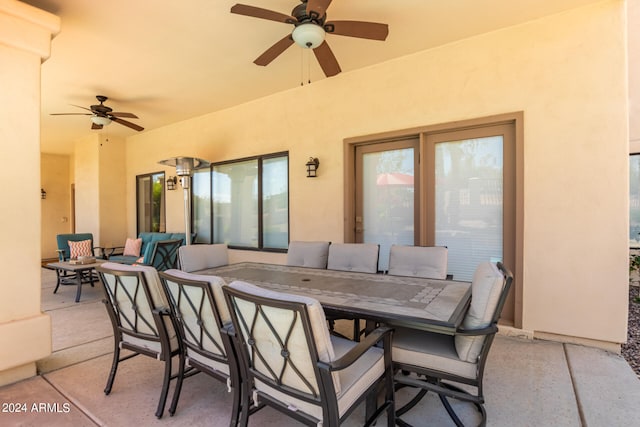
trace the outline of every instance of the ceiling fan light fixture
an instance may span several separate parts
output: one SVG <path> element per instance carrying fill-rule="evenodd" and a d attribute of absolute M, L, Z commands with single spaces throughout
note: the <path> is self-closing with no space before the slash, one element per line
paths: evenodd
<path fill-rule="evenodd" d="M 292 37 L 296 44 L 304 48 L 314 49 L 322 44 L 325 38 L 325 30 L 319 25 L 312 23 L 305 23 L 295 27 L 292 33 Z"/>
<path fill-rule="evenodd" d="M 91 120 L 94 124 L 99 125 L 105 126 L 110 124 L 111 123 L 111 119 L 107 117 L 95 115 L 91 116 Z"/>

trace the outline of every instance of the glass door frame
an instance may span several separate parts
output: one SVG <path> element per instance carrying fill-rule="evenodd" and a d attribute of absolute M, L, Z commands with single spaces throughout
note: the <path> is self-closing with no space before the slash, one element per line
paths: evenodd
<path fill-rule="evenodd" d="M 356 177 L 355 166 L 357 146 L 405 138 L 420 137 L 420 152 L 419 165 L 421 180 L 419 224 L 420 238 L 415 244 L 420 245 L 433 245 L 435 241 L 435 229 L 429 230 L 429 217 L 433 218 L 434 212 L 429 210 L 434 208 L 435 202 L 428 202 L 428 199 L 435 200 L 435 160 L 425 145 L 432 143 L 426 139 L 441 134 L 476 129 L 492 126 L 508 125 L 512 126 L 513 140 L 511 158 L 512 167 L 505 164 L 505 169 L 511 167 L 510 176 L 505 179 L 504 185 L 510 185 L 512 190 L 504 189 L 513 195 L 513 207 L 509 213 L 505 212 L 505 226 L 511 228 L 512 244 L 505 248 L 505 265 L 514 273 L 514 281 L 508 302 L 503 312 L 503 320 L 517 328 L 522 328 L 523 306 L 523 284 L 524 219 L 524 113 L 520 111 L 474 119 L 439 124 L 369 135 L 347 138 L 343 141 L 344 165 L 344 226 L 343 230 L 344 242 L 356 242 Z M 510 252 L 508 261 L 506 252 Z"/>

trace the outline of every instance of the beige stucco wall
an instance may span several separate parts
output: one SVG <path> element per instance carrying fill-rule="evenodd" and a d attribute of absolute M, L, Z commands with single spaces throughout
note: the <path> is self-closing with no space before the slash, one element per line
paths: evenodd
<path fill-rule="evenodd" d="M 173 156 L 197 156 L 213 162 L 284 150 L 290 152 L 291 239 L 321 239 L 339 242 L 343 237 L 343 138 L 517 111 L 524 111 L 524 196 L 523 329 L 615 342 L 626 340 L 628 127 L 626 64 L 625 3 L 612 0 L 454 43 L 300 87 L 292 81 L 290 90 L 236 107 L 133 136 L 126 141 L 128 235 L 135 235 L 135 175 L 162 170 L 156 161 Z M 167 230 L 182 229 L 183 216 L 181 191 L 167 194 Z M 304 165 L 310 155 L 321 160 L 318 179 L 305 179 Z"/>
<path fill-rule="evenodd" d="M 628 24 L 628 41 L 629 63 L 629 106 L 630 128 L 630 148 L 632 153 L 640 153 L 640 1 L 634 0 L 628 0 L 627 3 L 628 12 L 627 16 Z"/>
<path fill-rule="evenodd" d="M 40 260 L 41 252 L 40 145 L 39 125 L 40 119 L 40 63 L 49 56 L 51 37 L 59 31 L 60 23 L 57 17 L 13 0 L 0 0 L 0 93 L 3 100 L 8 99 L 12 102 L 0 102 L 0 157 L 4 160 L 0 173 L 0 199 L 5 205 L 0 211 L 0 233 L 4 244 L 0 246 L 0 257 L 7 266 L 0 277 L 0 385 L 35 375 L 35 361 L 51 353 L 51 325 L 49 316 L 40 312 Z"/>
<path fill-rule="evenodd" d="M 98 149 L 99 161 L 99 225 L 98 244 L 103 247 L 123 246 L 126 239 L 126 194 L 124 190 L 126 181 L 125 163 L 121 160 L 125 157 L 125 142 L 122 138 L 108 137 L 100 134 L 100 141 Z"/>
<path fill-rule="evenodd" d="M 71 192 L 70 169 L 70 157 L 66 155 L 43 154 L 41 156 L 41 186 L 47 193 L 47 198 L 41 202 L 41 229 L 42 259 L 58 258 L 55 235 L 71 232 Z"/>

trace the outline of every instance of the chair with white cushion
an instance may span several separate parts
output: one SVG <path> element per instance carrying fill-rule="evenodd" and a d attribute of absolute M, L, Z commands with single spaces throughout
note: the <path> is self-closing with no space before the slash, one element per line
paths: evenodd
<path fill-rule="evenodd" d="M 231 314 L 240 359 L 246 373 L 245 384 L 251 384 L 253 390 L 243 389 L 241 425 L 246 426 L 248 422 L 250 397 L 258 408 L 268 405 L 310 426 L 338 426 L 361 402 L 366 401 L 367 426 L 374 421 L 386 410 L 388 427 L 395 426 L 393 382 L 390 349 L 392 329 L 378 328 L 359 343 L 329 335 L 322 305 L 313 298 L 282 293 L 264 289 L 245 282 L 236 281 L 222 288 Z M 382 386 L 385 390 L 383 404 L 377 409 L 377 395 Z M 382 341 L 382 347 L 375 346 Z"/>
<path fill-rule="evenodd" d="M 390 249 L 389 266 L 388 274 L 399 276 L 406 276 L 437 279 L 446 279 L 447 275 L 448 251 L 447 247 L 441 246 L 424 247 L 418 246 L 412 246 L 392 245 Z"/>
<path fill-rule="evenodd" d="M 513 279 L 512 274 L 500 263 L 485 262 L 479 265 L 474 274 L 471 286 L 472 295 L 470 305 L 461 326 L 453 335 L 449 335 L 405 328 L 396 328 L 393 341 L 393 354 L 394 366 L 399 372 L 395 377 L 396 387 L 409 386 L 419 388 L 419 393 L 406 405 L 396 411 L 398 425 L 409 425 L 399 418 L 418 403 L 429 390 L 437 393 L 446 410 L 457 426 L 463 425 L 447 399 L 452 398 L 471 403 L 478 409 L 481 417 L 480 425 L 486 425 L 486 412 L 484 408 L 483 377 L 486 360 L 495 335 L 498 330 L 497 323 Z M 463 388 L 457 385 L 473 386 Z"/>
<path fill-rule="evenodd" d="M 182 351 L 177 381 L 169 414 L 174 415 L 184 379 L 198 372 L 202 372 L 224 383 L 233 396 L 230 426 L 236 426 L 239 419 L 240 391 L 240 376 L 233 347 L 229 336 L 221 331 L 224 326 L 230 324 L 231 320 L 222 289 L 225 283 L 222 278 L 210 275 L 199 275 L 173 269 L 160 273 L 160 277 L 174 318 L 175 318 Z"/>
<path fill-rule="evenodd" d="M 181 246 L 178 250 L 178 254 L 180 269 L 186 272 L 192 272 L 228 265 L 228 249 L 226 244 L 191 244 L 193 245 Z"/>
<path fill-rule="evenodd" d="M 346 271 L 369 273 L 378 273 L 379 245 L 370 243 L 332 243 L 329 248 L 327 269 L 333 270 Z M 362 332 L 360 325 L 360 319 L 350 318 L 354 320 L 353 329 L 353 338 L 358 341 Z M 336 320 L 345 318 L 344 316 L 334 317 L 330 316 L 329 321 L 330 328 L 333 333 Z"/>
<path fill-rule="evenodd" d="M 287 258 L 287 265 L 292 266 L 297 266 L 323 269 L 327 268 L 328 253 L 330 242 L 318 241 L 291 241 L 288 247 Z"/>
<path fill-rule="evenodd" d="M 95 267 L 101 279 L 105 296 L 103 300 L 112 323 L 114 335 L 114 348 L 112 365 L 104 392 L 109 395 L 112 389 L 119 362 L 141 354 L 164 362 L 163 383 L 155 416 L 162 418 L 170 382 L 175 376 L 172 371 L 172 358 L 179 355 L 179 344 L 175 331 L 175 327 L 156 268 L 149 266 L 138 265 L 134 266 L 123 264 L 107 262 Z M 132 354 L 120 357 L 121 349 L 131 350 Z"/>
<path fill-rule="evenodd" d="M 327 268 L 331 270 L 350 271 L 368 273 L 377 273 L 378 269 L 378 265 L 379 245 L 370 243 L 332 243 L 329 248 Z"/>

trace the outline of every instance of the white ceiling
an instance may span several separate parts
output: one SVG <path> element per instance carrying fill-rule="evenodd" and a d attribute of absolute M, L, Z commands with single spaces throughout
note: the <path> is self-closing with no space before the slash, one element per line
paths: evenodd
<path fill-rule="evenodd" d="M 97 103 L 95 95 L 106 95 L 110 99 L 105 103 L 116 111 L 131 112 L 140 117 L 130 120 L 149 130 L 239 104 L 298 86 L 310 76 L 312 82 L 325 78 L 313 55 L 294 45 L 265 68 L 253 64 L 253 60 L 292 30 L 291 25 L 229 13 L 234 0 L 110 0 L 106 2 L 91 0 L 22 0 L 27 3 L 58 15 L 61 19 L 61 32 L 52 40 L 51 57 L 42 65 L 42 151 L 49 153 L 72 153 L 74 141 L 92 132 L 106 132 L 110 135 L 126 137 L 137 132 L 114 122 L 102 131 L 92 131 L 89 116 L 50 116 L 53 112 L 83 112 L 70 104 L 88 107 Z M 327 11 L 328 20 L 356 20 L 388 23 L 390 36 L 383 42 L 331 35 L 326 37 L 344 73 L 475 35 L 591 3 L 596 0 L 334 0 Z M 289 14 L 299 0 L 242 0 L 241 3 Z"/>

